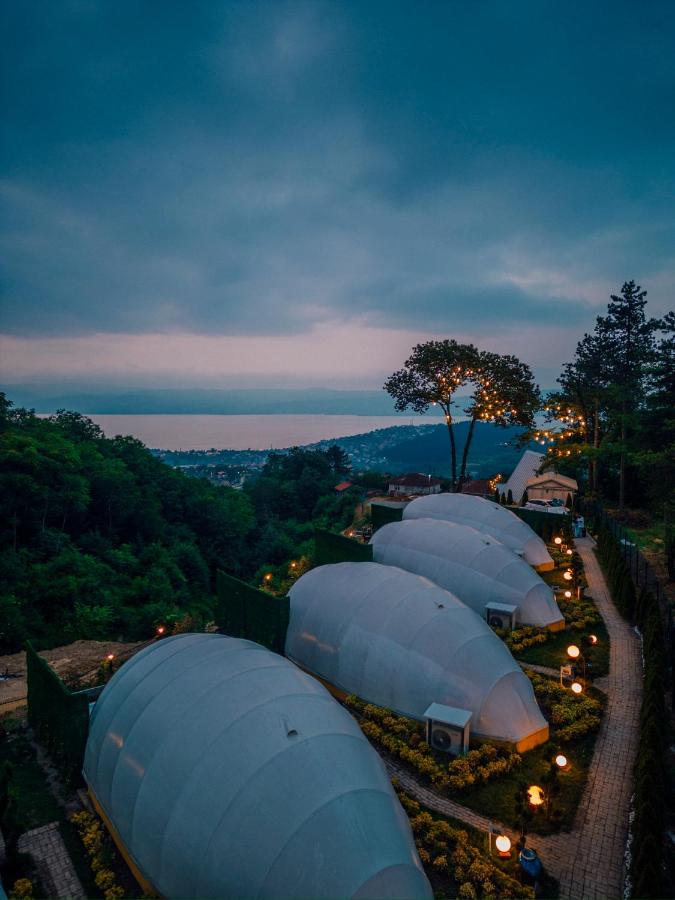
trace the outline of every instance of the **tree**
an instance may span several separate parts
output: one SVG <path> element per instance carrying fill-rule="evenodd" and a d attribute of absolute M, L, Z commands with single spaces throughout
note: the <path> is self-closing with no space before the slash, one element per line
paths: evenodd
<path fill-rule="evenodd" d="M 479 351 L 474 345 L 445 340 L 428 342 L 415 346 L 403 369 L 396 372 L 385 382 L 384 389 L 394 398 L 396 407 L 400 411 L 411 409 L 418 413 L 424 413 L 433 405 L 438 405 L 444 414 L 449 436 L 451 455 L 452 489 L 459 492 L 466 477 L 467 461 L 477 421 L 492 423 L 500 427 L 515 425 L 534 426 L 534 415 L 540 404 L 540 395 L 529 367 L 513 356 Z M 453 427 L 453 409 L 456 391 L 468 384 L 472 389 L 469 405 L 466 411 L 471 419 L 458 475 L 456 445 Z"/>
<path fill-rule="evenodd" d="M 648 367 L 653 358 L 654 344 L 654 334 L 659 324 L 658 320 L 646 318 L 645 310 L 647 293 L 632 280 L 623 284 L 620 295 L 611 295 L 606 316 L 597 318 L 596 333 L 603 349 L 608 367 L 609 380 L 612 387 L 612 404 L 614 412 L 619 415 L 620 445 L 619 476 L 619 508 L 623 510 L 625 499 L 625 470 L 628 417 L 642 402 L 645 395 Z"/>
<path fill-rule="evenodd" d="M 394 398 L 396 410 L 403 411 L 410 409 L 419 414 L 423 414 L 432 406 L 439 406 L 444 415 L 448 431 L 451 453 L 451 479 L 453 491 L 458 489 L 456 444 L 453 426 L 453 410 L 455 394 L 473 375 L 479 360 L 479 351 L 472 344 L 461 344 L 454 340 L 447 339 L 442 341 L 430 341 L 415 346 L 404 367 L 391 375 L 384 384 L 384 389 Z"/>

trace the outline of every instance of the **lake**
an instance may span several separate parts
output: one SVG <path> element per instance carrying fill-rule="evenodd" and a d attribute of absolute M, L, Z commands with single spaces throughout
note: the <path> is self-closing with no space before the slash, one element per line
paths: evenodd
<path fill-rule="evenodd" d="M 191 449 L 277 449 L 363 433 L 378 429 L 411 424 L 420 425 L 441 424 L 443 420 L 436 416 L 420 417 L 292 414 L 260 415 L 91 415 L 86 416 L 101 427 L 107 437 L 118 435 L 133 435 L 149 447 L 168 450 Z"/>

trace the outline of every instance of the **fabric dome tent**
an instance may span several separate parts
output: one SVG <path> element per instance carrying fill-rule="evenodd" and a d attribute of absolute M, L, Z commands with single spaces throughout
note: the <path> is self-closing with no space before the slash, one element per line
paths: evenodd
<path fill-rule="evenodd" d="M 487 603 L 505 603 L 517 606 L 516 619 L 519 623 L 547 627 L 559 628 L 564 626 L 564 620 L 550 587 L 544 583 L 534 569 L 494 538 L 464 524 L 430 519 L 410 519 L 385 525 L 376 532 L 370 541 L 375 562 L 396 566 L 427 578 L 454 594 L 483 618 Z"/>
<path fill-rule="evenodd" d="M 548 739 L 548 726 L 537 705 L 531 684 L 502 642 L 484 620 L 455 597 L 426 579 L 394 567 L 365 562 L 321 566 L 304 574 L 290 590 L 290 621 L 286 642 L 286 655 L 339 689 L 419 721 L 432 702 L 472 711 L 471 733 L 476 736 L 509 742 L 524 750 Z"/>
<path fill-rule="evenodd" d="M 139 652 L 114 675 L 94 707 L 83 771 L 92 796 L 143 880 L 164 897 L 307 898 L 380 897 L 431 898 L 432 892 L 418 858 L 408 820 L 391 787 L 385 767 L 352 718 L 319 683 L 285 659 L 249 641 L 211 634 L 191 634 L 164 639 Z"/>
<path fill-rule="evenodd" d="M 495 503 L 480 497 L 465 494 L 443 493 L 417 498 L 406 506 L 403 512 L 403 519 L 420 518 L 431 518 L 457 522 L 474 528 L 479 531 L 491 535 L 524 558 L 527 563 L 542 571 L 554 569 L 554 563 L 546 548 L 544 541 L 522 520 L 514 513 Z"/>

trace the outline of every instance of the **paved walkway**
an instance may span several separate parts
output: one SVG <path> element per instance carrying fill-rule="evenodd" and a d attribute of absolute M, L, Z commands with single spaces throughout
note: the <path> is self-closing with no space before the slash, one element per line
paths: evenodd
<path fill-rule="evenodd" d="M 639 713 L 642 689 L 641 646 L 634 630 L 619 615 L 609 597 L 603 574 L 593 551 L 594 543 L 589 537 L 575 541 L 583 561 L 590 595 L 594 598 L 609 633 L 611 642 L 609 675 L 596 683 L 607 695 L 608 701 L 589 771 L 587 785 L 571 832 L 546 837 L 530 836 L 528 843 L 536 849 L 547 868 L 560 882 L 560 900 L 618 900 L 623 894 L 623 870 L 632 784 L 632 774 L 639 734 Z M 414 777 L 393 762 L 386 762 L 389 773 L 398 779 L 401 788 L 432 810 L 445 814 L 482 830 L 487 830 L 488 819 L 419 784 Z M 494 825 L 515 837 L 508 829 L 493 821 Z"/>
<path fill-rule="evenodd" d="M 50 898 L 58 900 L 86 900 L 86 896 L 82 888 L 59 831 L 58 823 L 54 822 L 25 833 L 18 840 L 18 851 L 29 853 L 32 857 L 39 874 L 40 879 Z"/>

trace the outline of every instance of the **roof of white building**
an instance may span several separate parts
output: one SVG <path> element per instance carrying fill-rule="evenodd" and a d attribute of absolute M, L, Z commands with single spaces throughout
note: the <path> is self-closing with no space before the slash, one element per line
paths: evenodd
<path fill-rule="evenodd" d="M 517 743 L 547 727 L 536 701 L 530 681 L 489 625 L 455 596 L 422 577 L 392 566 L 363 562 L 321 566 L 303 575 L 290 590 L 290 620 L 286 643 L 286 655 L 336 687 L 411 718 L 422 720 L 428 707 L 434 702 L 472 712 L 471 733 Z"/>
<path fill-rule="evenodd" d="M 508 479 L 504 484 L 499 485 L 500 494 L 507 495 L 509 490 L 511 491 L 513 502 L 519 504 L 525 491 L 527 482 L 536 475 L 541 465 L 545 458 L 545 455 L 530 450 L 526 450 Z"/>
<path fill-rule="evenodd" d="M 453 521 L 470 526 L 486 534 L 491 535 L 515 552 L 521 555 L 531 566 L 549 568 L 553 567 L 553 562 L 542 539 L 522 520 L 514 513 L 494 502 L 477 496 L 454 493 L 441 493 L 417 498 L 408 504 L 403 511 L 403 519 L 422 518 L 430 518 Z"/>
<path fill-rule="evenodd" d="M 352 718 L 318 682 L 284 658 L 248 641 L 211 634 L 189 634 L 168 638 L 150 646 L 124 664 L 105 688 L 93 711 L 84 767 L 86 781 L 142 876 L 164 897 L 369 898 L 385 897 L 432 898 L 431 889 L 417 856 L 410 826 L 391 786 L 385 767 Z"/>
<path fill-rule="evenodd" d="M 395 566 L 425 577 L 454 594 L 464 603 L 483 617 L 487 603 L 510 603 L 517 608 L 516 619 L 518 623 L 544 627 L 564 621 L 552 591 L 531 566 L 494 538 L 466 525 L 429 518 L 425 519 L 409 519 L 384 525 L 371 538 L 373 561 Z"/>

